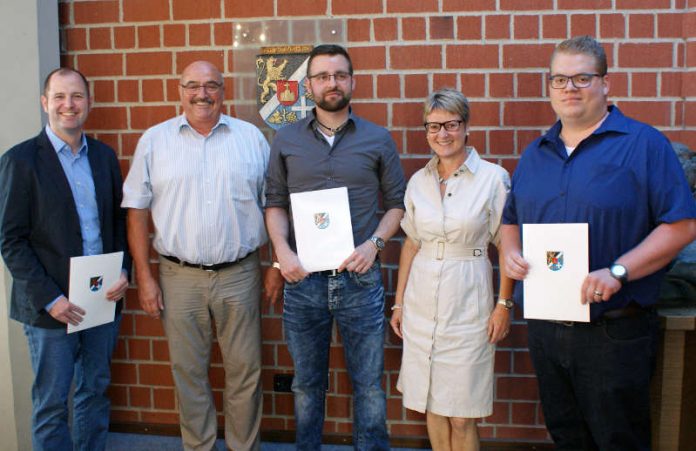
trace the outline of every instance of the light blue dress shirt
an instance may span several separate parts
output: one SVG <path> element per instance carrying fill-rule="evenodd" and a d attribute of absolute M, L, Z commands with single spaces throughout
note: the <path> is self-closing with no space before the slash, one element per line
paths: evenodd
<path fill-rule="evenodd" d="M 79 219 L 83 245 L 83 255 L 97 255 L 103 252 L 102 242 L 100 230 L 99 215 L 95 189 L 92 173 L 88 158 L 88 148 L 85 134 L 82 135 L 82 143 L 78 152 L 74 154 L 70 146 L 58 137 L 47 124 L 45 128 L 48 138 L 56 152 L 72 192 Z M 58 297 L 44 308 L 49 311 L 58 299 Z"/>

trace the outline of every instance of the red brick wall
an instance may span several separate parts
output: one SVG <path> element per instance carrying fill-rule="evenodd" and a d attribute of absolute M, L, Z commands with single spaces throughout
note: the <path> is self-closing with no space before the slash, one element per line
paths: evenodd
<path fill-rule="evenodd" d="M 117 149 L 125 173 L 142 130 L 177 113 L 177 75 L 193 59 L 208 58 L 226 72 L 228 88 L 244 84 L 235 67 L 253 65 L 232 51 L 234 25 L 250 26 L 264 20 L 283 28 L 283 21 L 292 20 L 303 25 L 296 30 L 311 30 L 314 22 L 330 20 L 339 27 L 354 58 L 358 86 L 354 106 L 356 112 L 390 129 L 402 154 L 402 163 L 408 175 L 425 163 L 428 152 L 421 126 L 420 103 L 429 91 L 444 86 L 456 86 L 468 96 L 472 105 L 472 142 L 484 156 L 512 171 L 523 148 L 555 119 L 545 97 L 545 71 L 553 44 L 575 34 L 594 34 L 605 44 L 609 58 L 612 100 L 628 114 L 657 126 L 672 138 L 696 148 L 696 1 L 690 0 L 258 0 L 78 0 L 60 3 L 63 63 L 81 70 L 92 80 L 96 103 L 88 124 L 91 132 Z M 135 288 L 129 291 L 121 334 L 113 366 L 113 421 L 176 425 L 177 413 L 165 339 L 160 323 L 140 313 Z M 482 437 L 537 441 L 547 439 L 526 344 L 526 326 L 518 319 L 496 355 L 495 413 L 481 422 Z M 279 307 L 264 310 L 263 329 L 264 430 L 292 430 L 292 395 L 272 392 L 272 374 L 292 371 L 291 359 L 283 342 Z M 392 436 L 425 437 L 423 416 L 403 409 L 395 386 L 400 360 L 400 341 L 390 334 L 386 350 L 386 373 L 389 425 Z M 338 341 L 332 346 L 326 429 L 327 433 L 347 433 L 351 431 L 349 385 Z M 399 239 L 390 242 L 384 254 L 388 304 L 393 300 L 399 248 Z M 218 408 L 221 400 L 223 373 L 219 351 L 215 348 L 210 373 Z M 243 111 L 231 100 L 230 112 Z M 316 44 L 294 40 L 293 44 Z"/>

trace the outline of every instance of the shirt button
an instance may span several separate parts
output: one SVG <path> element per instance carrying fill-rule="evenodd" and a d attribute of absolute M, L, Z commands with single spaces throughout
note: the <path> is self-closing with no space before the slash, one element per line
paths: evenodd
<path fill-rule="evenodd" d="M 212 201 L 207 201 L 207 204 L 210 205 L 212 204 Z"/>
<path fill-rule="evenodd" d="M 560 192 L 560 197 L 564 197 L 565 196 L 565 192 Z"/>
<path fill-rule="evenodd" d="M 447 193 L 447 196 L 450 197 L 452 196 L 452 193 Z"/>

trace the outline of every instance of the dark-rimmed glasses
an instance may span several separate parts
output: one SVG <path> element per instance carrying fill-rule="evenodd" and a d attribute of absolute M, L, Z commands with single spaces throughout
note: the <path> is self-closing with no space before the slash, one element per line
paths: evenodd
<path fill-rule="evenodd" d="M 461 125 L 465 121 L 461 120 L 452 120 L 445 122 L 427 122 L 423 124 L 426 132 L 434 134 L 439 132 L 443 126 L 447 132 L 454 132 L 459 130 Z"/>
<path fill-rule="evenodd" d="M 313 75 L 307 75 L 307 78 L 311 80 L 315 80 L 323 84 L 328 83 L 333 76 L 336 83 L 344 83 L 350 79 L 352 75 L 347 72 L 337 72 L 333 74 L 324 72 Z"/>
<path fill-rule="evenodd" d="M 223 84 L 211 81 L 203 84 L 195 83 L 189 83 L 184 85 L 180 85 L 184 90 L 187 94 L 192 95 L 197 94 L 200 88 L 204 88 L 205 92 L 210 94 L 214 94 L 218 92 L 223 86 Z"/>
<path fill-rule="evenodd" d="M 562 75 L 551 75 L 549 78 L 551 87 L 554 89 L 565 89 L 569 81 L 570 81 L 575 88 L 586 88 L 590 86 L 594 77 L 601 77 L 601 75 L 597 73 L 580 73 L 572 76 Z"/>

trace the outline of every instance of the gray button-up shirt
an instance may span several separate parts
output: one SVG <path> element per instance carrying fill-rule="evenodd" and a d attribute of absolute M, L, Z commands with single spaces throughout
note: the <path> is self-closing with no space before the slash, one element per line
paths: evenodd
<path fill-rule="evenodd" d="M 341 187 L 348 188 L 354 242 L 356 246 L 370 238 L 379 224 L 377 213 L 380 193 L 384 211 L 395 208 L 404 209 L 405 180 L 395 144 L 387 130 L 372 123 L 355 116 L 351 113 L 344 129 L 336 135 L 333 147 L 329 144 L 317 129 L 313 114 L 298 122 L 287 126 L 278 131 L 273 141 L 266 183 L 266 207 L 289 208 L 289 194 L 294 193 Z M 289 242 L 294 248 L 294 238 Z"/>

